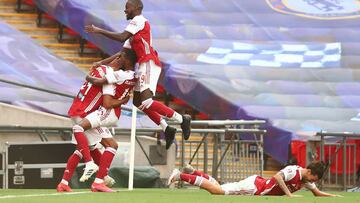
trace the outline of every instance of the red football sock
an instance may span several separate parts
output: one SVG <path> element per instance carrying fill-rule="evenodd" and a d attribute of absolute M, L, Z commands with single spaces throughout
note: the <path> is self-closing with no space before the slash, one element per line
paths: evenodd
<path fill-rule="evenodd" d="M 160 122 L 161 118 L 160 114 L 156 112 L 146 108 L 144 109 L 143 110 L 143 111 L 152 121 L 158 125 L 160 125 Z"/>
<path fill-rule="evenodd" d="M 109 147 L 107 147 L 104 152 L 101 158 L 100 164 L 99 166 L 99 170 L 97 174 L 96 178 L 102 179 L 107 175 L 112 161 L 116 153 L 116 149 Z"/>
<path fill-rule="evenodd" d="M 152 104 L 148 107 L 147 108 L 158 113 L 159 114 L 168 118 L 171 118 L 174 114 L 175 111 L 172 109 L 168 107 L 162 103 L 155 100 L 153 100 Z"/>
<path fill-rule="evenodd" d="M 91 157 L 92 157 L 95 164 L 99 166 L 102 155 L 102 154 L 98 148 L 94 148 L 96 149 L 90 150 Z"/>
<path fill-rule="evenodd" d="M 209 180 L 210 179 L 208 174 L 205 173 L 201 171 L 197 170 L 195 170 L 192 175 L 200 176 L 205 178 Z"/>
<path fill-rule="evenodd" d="M 196 178 L 197 176 L 196 175 L 181 173 L 180 175 L 180 179 L 183 181 L 187 182 L 193 185 L 195 184 Z"/>
<path fill-rule="evenodd" d="M 67 164 L 64 172 L 63 177 L 62 179 L 68 181 L 68 182 L 70 181 L 73 174 L 76 168 L 82 157 L 82 155 L 77 149 L 69 158 L 67 162 Z"/>
<path fill-rule="evenodd" d="M 81 126 L 77 125 L 76 124 L 73 128 L 73 133 L 75 138 L 77 142 L 77 148 L 81 153 L 83 155 L 83 159 L 85 163 L 91 161 L 92 159 L 90 153 L 90 151 L 88 145 L 88 141 L 84 134 L 84 130 Z"/>

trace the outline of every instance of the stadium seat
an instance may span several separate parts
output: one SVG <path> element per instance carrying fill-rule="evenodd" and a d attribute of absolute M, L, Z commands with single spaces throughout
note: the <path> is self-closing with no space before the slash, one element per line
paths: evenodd
<path fill-rule="evenodd" d="M 30 12 L 34 11 L 35 7 L 35 4 L 33 0 L 17 0 L 16 6 L 15 10 L 18 12 Z"/>
<path fill-rule="evenodd" d="M 42 27 L 44 22 L 44 20 L 52 22 L 53 24 L 58 22 L 57 21 L 53 16 L 52 16 L 47 13 L 45 13 L 39 9 L 37 9 L 37 20 L 36 22 L 38 27 Z"/>
<path fill-rule="evenodd" d="M 78 40 L 80 37 L 80 35 L 75 31 L 70 28 L 63 26 L 65 25 L 59 24 L 59 30 L 58 37 L 57 37 L 59 42 L 63 42 L 65 40 L 71 40 L 71 41 Z M 67 36 L 66 39 L 65 39 L 65 35 Z"/>
<path fill-rule="evenodd" d="M 86 54 L 93 54 L 100 55 L 100 57 L 104 58 L 104 53 L 94 44 L 82 38 L 80 38 L 79 44 L 80 42 L 79 55 L 82 56 Z"/>

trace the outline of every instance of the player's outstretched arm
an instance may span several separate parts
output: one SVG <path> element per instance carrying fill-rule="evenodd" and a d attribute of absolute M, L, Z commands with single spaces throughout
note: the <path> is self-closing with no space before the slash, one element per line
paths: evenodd
<path fill-rule="evenodd" d="M 129 95 L 125 97 L 122 99 L 115 99 L 110 95 L 103 95 L 103 107 L 107 109 L 114 108 L 121 106 L 122 104 L 126 104 L 129 100 L 130 96 Z"/>
<path fill-rule="evenodd" d="M 85 27 L 85 32 L 88 33 L 95 33 L 103 35 L 109 38 L 117 41 L 124 42 L 132 36 L 133 35 L 129 32 L 125 31 L 121 33 L 113 32 L 97 27 L 94 25 L 88 25 L 86 26 Z"/>
<path fill-rule="evenodd" d="M 278 173 L 274 175 L 274 177 L 280 187 L 284 192 L 287 196 L 291 197 L 295 197 L 297 195 L 293 195 L 289 190 L 286 185 L 284 181 L 284 177 L 285 179 L 283 172 L 279 171 L 281 172 L 278 172 Z"/>
<path fill-rule="evenodd" d="M 312 192 L 314 196 L 330 197 L 343 197 L 340 195 L 332 194 L 321 191 L 317 188 L 313 188 L 312 190 L 311 188 L 311 192 Z"/>
<path fill-rule="evenodd" d="M 105 78 L 97 78 L 90 75 L 87 75 L 86 77 L 86 81 L 90 82 L 91 83 L 96 86 L 101 86 L 108 83 L 107 79 Z"/>

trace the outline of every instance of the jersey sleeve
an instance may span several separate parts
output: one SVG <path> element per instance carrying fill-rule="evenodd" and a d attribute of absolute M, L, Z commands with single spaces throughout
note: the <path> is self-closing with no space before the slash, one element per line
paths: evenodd
<path fill-rule="evenodd" d="M 123 48 L 132 49 L 130 42 L 130 41 L 128 38 L 124 43 Z"/>
<path fill-rule="evenodd" d="M 116 90 L 116 86 L 113 84 L 105 84 L 105 86 L 104 84 L 102 88 L 103 94 L 104 95 L 108 95 L 115 96 Z"/>
<path fill-rule="evenodd" d="M 105 76 L 109 84 L 119 83 L 123 83 L 125 80 L 129 80 L 133 79 L 135 74 L 134 71 L 129 71 L 117 70 L 119 71 L 110 72 L 107 74 Z"/>
<path fill-rule="evenodd" d="M 133 18 L 125 29 L 125 31 L 129 32 L 134 35 L 138 32 L 144 28 L 145 24 L 145 19 L 140 17 L 141 16 L 137 16 Z"/>
<path fill-rule="evenodd" d="M 308 183 L 304 183 L 306 184 L 304 185 L 307 189 L 312 190 L 316 188 L 317 188 L 316 184 L 311 182 L 306 182 Z"/>
<path fill-rule="evenodd" d="M 292 179 L 296 176 L 297 167 L 293 166 L 288 166 L 284 168 L 285 169 L 280 170 L 284 175 L 284 181 L 288 181 Z"/>

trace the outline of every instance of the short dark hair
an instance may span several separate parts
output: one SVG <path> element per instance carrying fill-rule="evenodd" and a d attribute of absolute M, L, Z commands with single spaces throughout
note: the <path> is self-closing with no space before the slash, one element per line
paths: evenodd
<path fill-rule="evenodd" d="M 143 9 L 143 4 L 141 0 L 128 0 L 128 2 L 129 2 L 136 6 L 142 11 Z"/>
<path fill-rule="evenodd" d="M 123 52 L 123 56 L 127 59 L 133 64 L 135 65 L 137 60 L 136 54 L 133 50 L 129 49 L 123 49 L 122 54 Z"/>
<path fill-rule="evenodd" d="M 311 174 L 313 175 L 317 175 L 318 179 L 321 179 L 322 178 L 324 173 L 326 169 L 326 164 L 324 162 L 320 161 L 315 161 L 311 163 L 306 167 L 306 168 L 311 170 Z"/>

